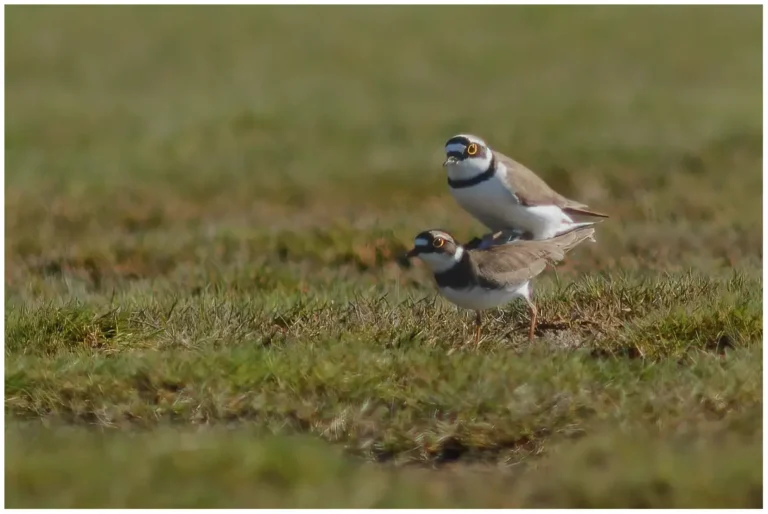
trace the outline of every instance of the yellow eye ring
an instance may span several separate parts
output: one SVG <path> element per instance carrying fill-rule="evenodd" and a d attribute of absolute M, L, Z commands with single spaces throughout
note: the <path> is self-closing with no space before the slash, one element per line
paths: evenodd
<path fill-rule="evenodd" d="M 478 151 L 478 145 L 474 143 L 471 143 L 467 148 L 467 154 L 471 156 L 477 155 Z"/>
<path fill-rule="evenodd" d="M 436 238 L 433 242 L 433 246 L 436 248 L 440 248 L 445 245 L 445 240 L 442 238 Z"/>

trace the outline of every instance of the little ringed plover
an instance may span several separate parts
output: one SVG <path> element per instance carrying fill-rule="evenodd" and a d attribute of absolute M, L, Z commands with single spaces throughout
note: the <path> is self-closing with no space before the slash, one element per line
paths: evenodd
<path fill-rule="evenodd" d="M 466 249 L 445 231 L 435 229 L 422 232 L 416 236 L 413 248 L 407 254 L 407 258 L 418 257 L 431 269 L 441 295 L 458 306 L 476 312 L 475 344 L 478 345 L 482 322 L 481 311 L 503 305 L 518 297 L 524 298 L 530 308 L 531 318 L 528 339 L 533 340 L 537 316 L 537 310 L 531 298 L 530 281 L 544 270 L 547 264 L 562 260 L 566 252 L 585 240 L 593 238 L 594 228 L 580 226 L 546 241 L 520 240 L 483 249 Z"/>
<path fill-rule="evenodd" d="M 523 231 L 526 239 L 546 240 L 575 228 L 592 225 L 596 222 L 575 222 L 571 216 L 577 215 L 604 218 L 609 216 L 592 210 L 586 205 L 564 197 L 552 189 L 532 171 L 504 154 L 493 150 L 479 137 L 464 134 L 451 137 L 445 145 L 446 159 L 443 164 L 446 169 L 451 192 L 457 202 L 469 213 L 493 232 L 505 231 Z"/>

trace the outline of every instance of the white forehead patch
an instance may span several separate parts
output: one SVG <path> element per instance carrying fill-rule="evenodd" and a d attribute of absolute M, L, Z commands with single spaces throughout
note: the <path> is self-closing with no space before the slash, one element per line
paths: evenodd
<path fill-rule="evenodd" d="M 444 148 L 446 153 L 456 152 L 461 153 L 463 154 L 465 150 L 466 146 L 462 144 L 458 143 L 453 143 L 448 145 Z"/>
<path fill-rule="evenodd" d="M 416 238 L 414 242 L 415 246 L 428 246 L 429 244 L 428 240 L 427 240 L 423 238 Z"/>

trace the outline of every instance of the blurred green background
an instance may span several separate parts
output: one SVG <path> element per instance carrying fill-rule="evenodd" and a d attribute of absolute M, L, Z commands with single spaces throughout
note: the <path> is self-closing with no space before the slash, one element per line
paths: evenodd
<path fill-rule="evenodd" d="M 754 507 L 762 505 L 762 189 L 761 6 L 732 6 L 136 7 L 13 6 L 6 9 L 5 285 L 6 506 L 321 506 Z M 480 352 L 464 348 L 468 318 L 438 299 L 426 271 L 396 262 L 420 230 L 441 226 L 464 240 L 483 231 L 450 197 L 441 165 L 443 142 L 459 133 L 474 133 L 537 172 L 558 191 L 612 216 L 597 229 L 598 244 L 581 247 L 535 285 L 542 323 L 534 346 L 524 341 L 525 309 L 515 304 L 491 316 Z"/>

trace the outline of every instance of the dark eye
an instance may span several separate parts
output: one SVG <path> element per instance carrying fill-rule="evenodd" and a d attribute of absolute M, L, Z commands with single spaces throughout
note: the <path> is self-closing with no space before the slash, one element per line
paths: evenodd
<path fill-rule="evenodd" d="M 445 245 L 445 240 L 442 238 L 436 238 L 433 242 L 433 246 L 436 248 L 440 248 Z"/>
<path fill-rule="evenodd" d="M 467 153 L 469 156 L 473 156 L 477 154 L 479 150 L 478 145 L 474 143 L 471 143 L 467 148 Z"/>

